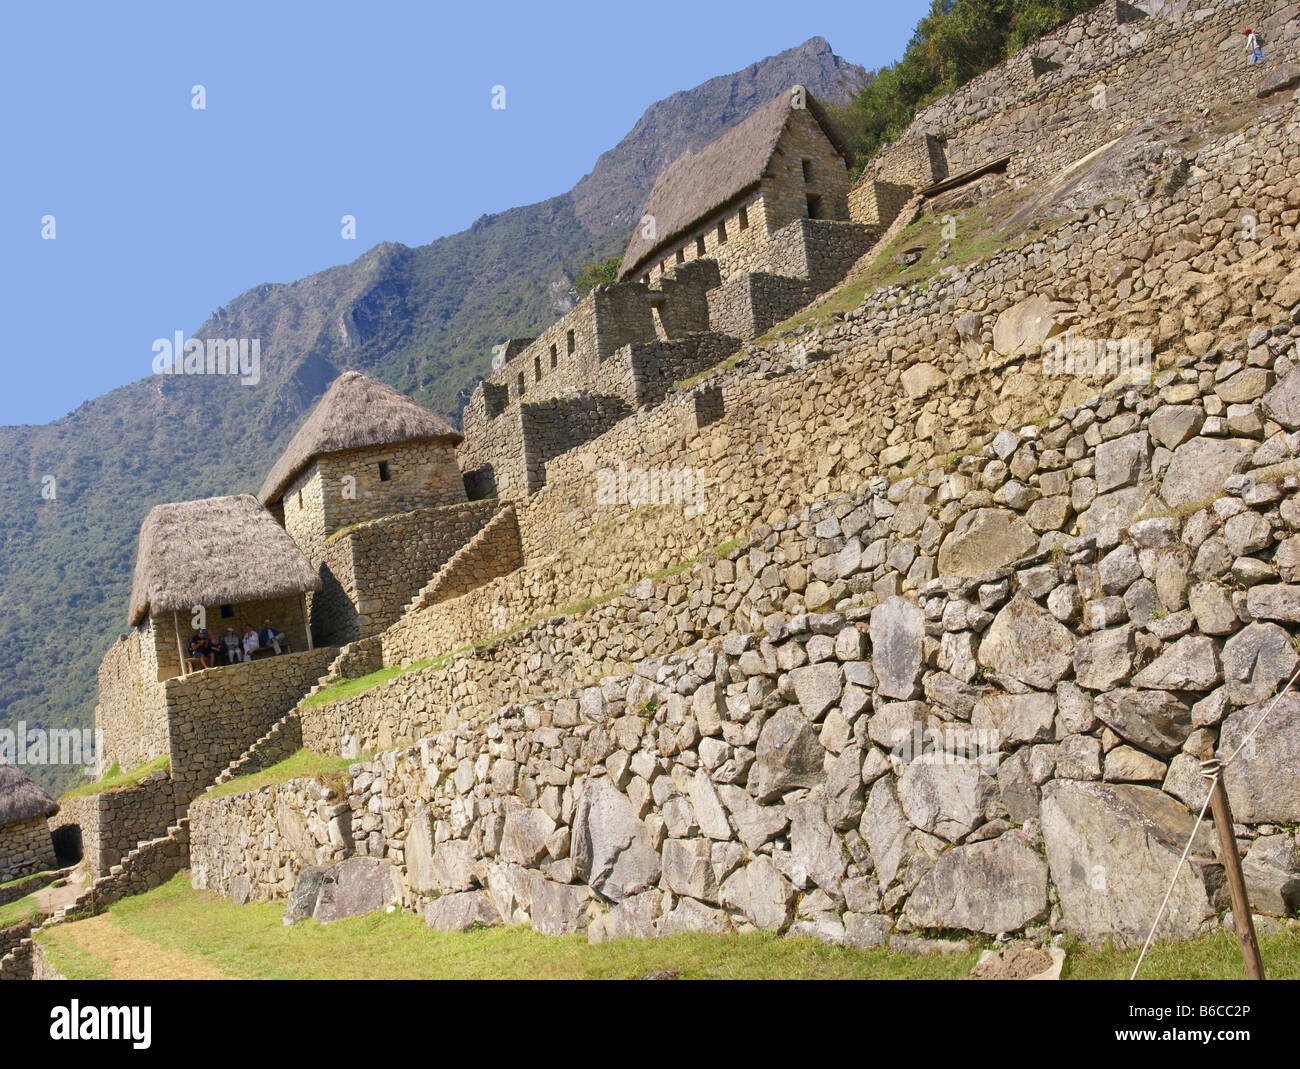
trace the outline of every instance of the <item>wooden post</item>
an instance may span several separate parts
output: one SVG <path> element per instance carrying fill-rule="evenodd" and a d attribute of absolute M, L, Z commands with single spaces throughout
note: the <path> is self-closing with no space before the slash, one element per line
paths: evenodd
<path fill-rule="evenodd" d="M 178 654 L 180 673 L 182 677 L 187 675 L 185 657 L 182 648 L 177 613 L 173 609 L 173 622 Z"/>
<path fill-rule="evenodd" d="M 1244 964 L 1246 979 L 1264 980 L 1264 971 L 1234 833 L 1232 815 L 1226 790 L 1223 783 L 1222 766 L 1216 762 L 1211 787 L 1210 803 L 1229 888 L 1235 929 Z"/>
<path fill-rule="evenodd" d="M 311 651 L 314 649 L 307 609 L 305 593 L 300 594 L 300 603 L 306 636 L 307 650 Z"/>

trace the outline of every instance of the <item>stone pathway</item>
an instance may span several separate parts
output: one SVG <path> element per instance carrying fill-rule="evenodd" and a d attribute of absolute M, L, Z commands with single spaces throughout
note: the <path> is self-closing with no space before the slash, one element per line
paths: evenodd
<path fill-rule="evenodd" d="M 102 915 L 61 926 L 60 938 L 70 938 L 83 950 L 110 963 L 111 969 L 109 979 L 127 980 L 146 979 L 229 979 L 226 975 L 206 963 L 130 935 L 114 924 L 109 916 Z"/>

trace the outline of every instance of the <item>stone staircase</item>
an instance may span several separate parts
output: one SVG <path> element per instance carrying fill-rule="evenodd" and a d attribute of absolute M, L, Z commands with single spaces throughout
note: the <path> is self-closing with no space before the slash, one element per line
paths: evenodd
<path fill-rule="evenodd" d="M 516 569 L 522 564 L 522 551 L 517 552 L 513 565 L 502 570 L 501 565 L 493 565 L 486 559 L 485 548 L 510 527 L 517 524 L 513 505 L 507 504 L 472 538 L 454 554 L 438 572 L 403 609 L 402 617 L 479 586 L 491 579 Z M 464 582 L 467 569 L 472 577 L 470 583 Z"/>

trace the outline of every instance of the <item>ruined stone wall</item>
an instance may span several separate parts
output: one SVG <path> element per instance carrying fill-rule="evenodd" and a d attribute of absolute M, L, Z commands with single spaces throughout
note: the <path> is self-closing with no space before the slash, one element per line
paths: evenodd
<path fill-rule="evenodd" d="M 205 671 L 165 681 L 168 724 L 168 748 L 176 806 L 184 806 L 301 699 L 315 684 L 339 651 L 333 647 L 258 659 L 250 663 Z"/>
<path fill-rule="evenodd" d="M 754 338 L 806 305 L 814 294 L 811 285 L 803 279 L 764 273 L 748 273 L 734 276 L 708 294 L 711 329 L 725 335 L 741 338 Z"/>
<path fill-rule="evenodd" d="M 56 860 L 48 826 L 44 817 L 37 817 L 26 820 L 18 821 L 0 826 L 0 884 L 33 873 L 44 871 L 56 867 Z"/>
<path fill-rule="evenodd" d="M 880 228 L 862 224 L 818 219 L 801 219 L 790 223 L 773 235 L 767 271 L 775 275 L 809 279 L 812 293 L 821 292 L 839 282 L 848 270 L 871 246 L 881 232 Z"/>
<path fill-rule="evenodd" d="M 80 829 L 84 861 L 93 875 L 104 875 L 140 843 L 162 836 L 178 816 L 171 779 L 167 772 L 159 770 L 134 785 L 87 796 L 71 796 L 62 800 L 60 813 L 49 819 L 50 832 L 71 825 Z"/>
<path fill-rule="evenodd" d="M 136 768 L 166 750 L 165 702 L 160 684 L 156 646 L 149 621 L 116 640 L 105 656 L 98 671 L 98 700 L 94 717 L 98 735 L 96 759 L 101 773 L 116 761 L 122 769 Z"/>
<path fill-rule="evenodd" d="M 911 197 L 913 186 L 869 178 L 854 185 L 847 195 L 849 217 L 853 222 L 875 227 L 888 227 Z"/>
<path fill-rule="evenodd" d="M 498 507 L 495 499 L 415 510 L 355 525 L 338 532 L 325 542 L 322 566 L 323 589 L 312 601 L 311 616 L 315 641 L 320 644 L 340 646 L 368 634 L 376 633 L 395 622 L 408 602 L 469 539 L 482 528 Z"/>
<path fill-rule="evenodd" d="M 1300 159 L 1281 151 L 1299 133 L 1289 104 L 1238 138 L 1205 148 L 1197 162 L 1206 171 L 1173 195 L 1101 209 L 1021 248 L 1011 248 L 965 270 L 940 273 L 925 291 L 893 288 L 876 292 L 842 322 L 747 356 L 711 381 L 723 391 L 722 417 L 699 427 L 693 397 L 679 397 L 633 416 L 580 449 L 549 463 L 547 488 L 520 507 L 519 522 L 529 566 L 461 602 L 456 612 L 422 626 L 431 638 L 411 659 L 440 654 L 493 635 L 492 614 L 514 621 L 536 618 L 695 557 L 759 523 L 780 520 L 811 501 L 856 489 L 877 471 L 897 475 L 929 458 L 962 451 L 977 434 L 1058 409 L 1063 398 L 1082 399 L 1100 380 L 1042 373 L 1041 351 L 1004 355 L 994 346 L 995 326 L 1004 321 L 1000 346 L 1013 350 L 1011 325 L 1042 309 L 1037 299 L 1064 306 L 1061 316 L 1091 317 L 1102 338 L 1148 340 L 1155 351 L 1205 352 L 1217 331 L 1248 330 L 1253 319 L 1284 316 L 1291 304 L 1273 302 L 1287 269 L 1281 252 L 1295 247 Z M 706 505 L 691 516 L 673 505 L 645 508 L 598 504 L 596 471 L 625 467 L 701 473 Z M 1259 221 L 1252 240 L 1233 224 L 1247 208 Z M 547 546 L 559 551 L 556 559 L 532 558 Z M 404 646 L 394 645 L 390 655 L 400 661 Z"/>

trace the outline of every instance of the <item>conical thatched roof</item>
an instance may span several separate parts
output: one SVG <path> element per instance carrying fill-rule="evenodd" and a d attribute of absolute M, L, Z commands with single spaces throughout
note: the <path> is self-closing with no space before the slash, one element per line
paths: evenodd
<path fill-rule="evenodd" d="M 58 804 L 17 767 L 8 763 L 0 762 L 0 826 L 37 818 L 48 818 L 59 811 Z"/>
<path fill-rule="evenodd" d="M 672 245 L 705 218 L 756 187 L 763 175 L 791 116 L 792 92 L 784 92 L 696 153 L 684 155 L 666 168 L 655 183 L 641 216 L 654 218 L 656 237 L 647 239 L 638 225 L 628 246 L 619 273 L 620 281 L 634 275 L 666 246 Z M 851 163 L 851 153 L 811 93 L 803 94 L 808 113 L 818 122 L 837 151 Z"/>
<path fill-rule="evenodd" d="M 133 627 L 150 614 L 191 608 L 196 605 L 232 604 L 318 590 L 322 586 L 319 575 L 289 535 L 251 493 L 155 506 L 148 514 L 141 528 L 128 617 Z"/>
<path fill-rule="evenodd" d="M 332 452 L 425 439 L 448 439 L 457 445 L 463 437 L 444 421 L 394 390 L 357 372 L 346 372 L 335 380 L 270 471 L 258 496 L 267 505 L 277 502 L 293 478 L 316 457 Z"/>

